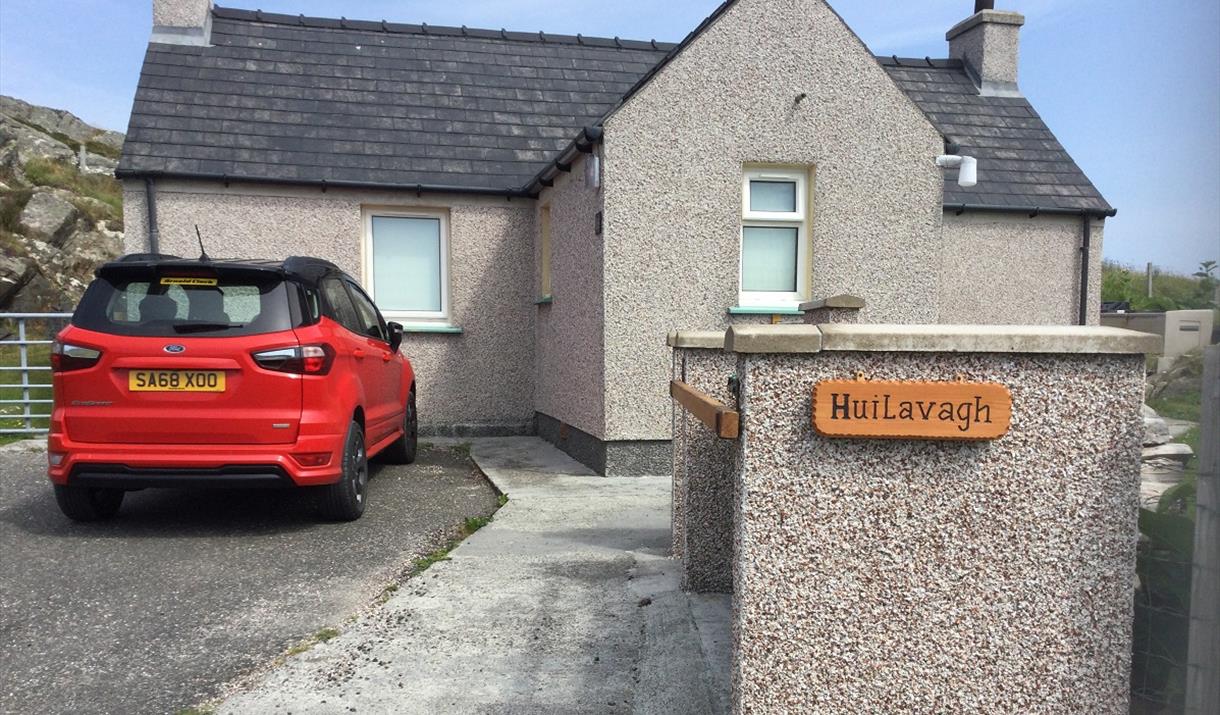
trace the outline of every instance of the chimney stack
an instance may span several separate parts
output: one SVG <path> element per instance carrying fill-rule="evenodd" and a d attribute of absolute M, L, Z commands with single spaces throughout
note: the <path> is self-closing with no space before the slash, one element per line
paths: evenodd
<path fill-rule="evenodd" d="M 1019 45 L 1018 36 L 1020 28 L 1024 23 L 1024 17 L 1020 13 L 994 10 L 994 0 L 976 0 L 975 14 L 954 26 L 946 35 L 949 45 L 950 57 L 962 60 L 981 94 L 988 96 L 1021 96 L 1017 85 Z"/>
<path fill-rule="evenodd" d="M 212 0 L 153 0 L 153 25 L 151 42 L 172 44 L 206 46 L 210 45 L 210 33 L 212 21 Z"/>

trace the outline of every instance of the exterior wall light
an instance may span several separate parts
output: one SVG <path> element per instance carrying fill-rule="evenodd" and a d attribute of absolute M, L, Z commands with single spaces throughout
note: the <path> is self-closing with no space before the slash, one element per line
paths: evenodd
<path fill-rule="evenodd" d="M 959 168 L 958 182 L 959 186 L 967 188 L 975 186 L 977 182 L 977 161 L 974 157 L 962 155 L 942 155 L 937 157 L 936 162 L 937 167 L 949 169 L 954 168 Z"/>

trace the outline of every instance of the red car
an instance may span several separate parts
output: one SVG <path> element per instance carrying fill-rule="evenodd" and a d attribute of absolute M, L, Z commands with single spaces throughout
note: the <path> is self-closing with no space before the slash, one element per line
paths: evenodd
<path fill-rule="evenodd" d="M 60 509 L 70 518 L 85 521 L 109 518 L 118 511 L 126 491 L 149 487 L 290 486 L 317 488 L 322 514 L 336 520 L 356 520 L 365 510 L 370 455 L 396 463 L 413 462 L 417 447 L 416 389 L 412 364 L 399 353 L 403 326 L 387 322 L 355 281 L 330 262 L 300 256 L 278 261 L 188 259 L 139 253 L 101 266 L 68 325 L 56 338 L 52 351 L 54 402 L 48 445 L 49 474 Z"/>

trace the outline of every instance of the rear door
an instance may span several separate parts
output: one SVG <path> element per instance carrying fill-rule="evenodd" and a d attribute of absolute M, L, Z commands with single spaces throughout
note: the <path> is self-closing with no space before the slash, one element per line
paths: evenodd
<path fill-rule="evenodd" d="M 103 355 L 95 368 L 60 375 L 66 429 L 70 438 L 84 442 L 151 444 L 273 444 L 295 442 L 301 414 L 302 376 L 263 369 L 254 362 L 254 352 L 298 345 L 293 329 L 301 311 L 289 303 L 297 298 L 296 288 L 272 271 L 144 267 L 101 276 L 90 286 L 63 340 L 99 349 Z"/>
<path fill-rule="evenodd" d="M 378 441 L 398 429 L 405 406 L 402 400 L 402 367 L 390 347 L 388 329 L 384 320 L 370 299 L 353 281 L 345 278 L 344 282 L 348 289 L 359 317 L 361 330 L 369 352 L 368 369 L 371 385 L 366 383 L 366 391 L 370 405 L 368 409 L 371 416 L 375 415 L 377 431 L 371 435 L 373 442 Z"/>
<path fill-rule="evenodd" d="M 366 442 L 372 444 L 384 435 L 385 410 L 381 371 L 381 355 L 372 336 L 365 334 L 366 326 L 342 278 L 336 274 L 323 279 L 320 284 L 321 292 L 328 307 L 328 314 L 343 327 L 335 333 L 337 357 L 354 371 L 363 389 L 363 406 L 365 413 Z"/>

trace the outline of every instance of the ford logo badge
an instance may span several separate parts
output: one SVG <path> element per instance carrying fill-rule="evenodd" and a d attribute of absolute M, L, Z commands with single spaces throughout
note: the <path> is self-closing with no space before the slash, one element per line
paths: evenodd
<path fill-rule="evenodd" d="M 164 347 L 164 351 L 168 353 L 176 354 L 181 353 L 185 351 L 185 346 L 178 344 L 171 344 Z"/>

